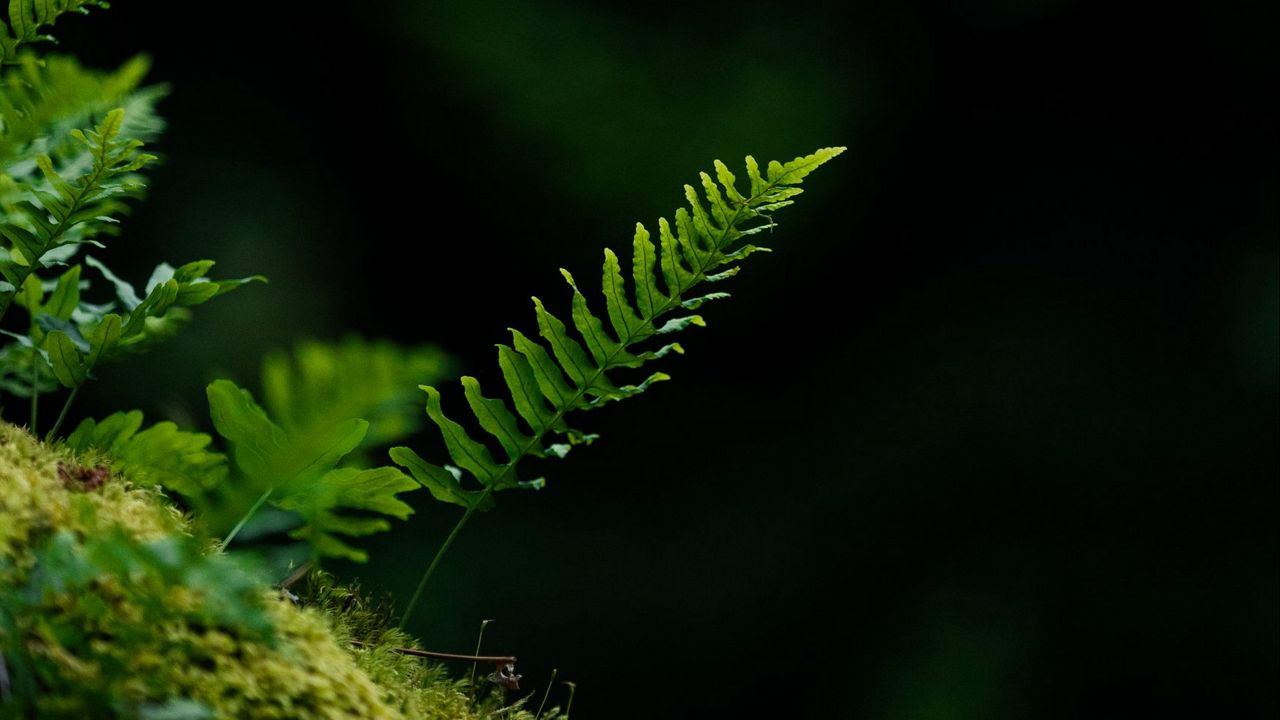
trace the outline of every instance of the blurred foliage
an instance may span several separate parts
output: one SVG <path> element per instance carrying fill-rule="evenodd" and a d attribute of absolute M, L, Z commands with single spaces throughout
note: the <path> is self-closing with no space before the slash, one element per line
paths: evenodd
<path fill-rule="evenodd" d="M 140 411 L 116 412 L 98 422 L 88 417 L 66 438 L 66 447 L 80 453 L 100 451 L 116 472 L 125 472 L 131 481 L 144 486 L 158 486 L 182 496 L 193 502 L 198 502 L 225 482 L 228 474 L 226 456 L 209 448 L 212 438 L 206 434 L 181 430 L 174 422 L 163 421 L 142 429 L 143 415 Z"/>
<path fill-rule="evenodd" d="M 245 537 L 261 540 L 282 529 L 309 544 L 314 555 L 364 560 L 366 555 L 335 536 L 364 536 L 390 527 L 383 518 L 339 515 L 340 507 L 405 519 L 413 511 L 394 495 L 419 487 L 393 467 L 376 467 L 374 451 L 407 437 L 420 425 L 421 405 L 414 384 L 438 380 L 450 361 L 432 346 L 407 350 L 386 342 L 367 342 L 353 336 L 339 343 L 302 342 L 289 354 L 277 353 L 264 360 L 263 375 L 270 412 L 257 404 L 250 393 L 223 379 L 208 386 L 210 412 L 219 435 L 228 443 L 232 461 L 210 447 L 210 435 L 182 430 L 167 420 L 144 428 L 141 411 L 117 412 L 99 421 L 85 419 L 67 439 L 68 446 L 78 451 L 99 450 L 113 467 L 138 484 L 161 486 L 181 496 L 196 511 L 203 531 L 221 536 L 247 529 Z M 284 512 L 258 514 L 264 505 Z"/>
<path fill-rule="evenodd" d="M 352 418 L 363 418 L 370 424 L 368 430 L 356 453 L 385 447 L 417 433 L 424 421 L 419 385 L 437 382 L 449 374 L 453 361 L 433 345 L 405 348 L 387 341 L 365 341 L 353 336 L 336 343 L 302 341 L 293 348 L 292 353 L 272 352 L 264 359 L 262 367 L 262 388 L 267 411 L 287 432 L 304 435 Z M 368 461 L 359 454 L 347 458 L 345 465 L 351 466 Z"/>

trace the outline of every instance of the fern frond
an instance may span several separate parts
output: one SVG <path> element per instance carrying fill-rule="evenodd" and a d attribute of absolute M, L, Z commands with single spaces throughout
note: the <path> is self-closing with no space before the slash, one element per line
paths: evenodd
<path fill-rule="evenodd" d="M 107 455 L 114 471 L 122 473 L 136 484 L 161 486 L 197 503 L 226 480 L 228 473 L 227 457 L 210 449 L 211 437 L 203 433 L 184 431 L 172 422 L 162 421 L 142 430 L 143 414 L 139 411 L 115 413 L 99 421 L 87 418 L 68 436 L 66 443 L 69 448 L 80 453 L 95 449 Z"/>
<path fill-rule="evenodd" d="M 82 67 L 73 57 L 56 56 L 40 59 L 29 53 L 22 53 L 12 70 L 0 82 L 0 168 L 14 180 L 25 181 L 40 174 L 34 159 L 42 153 L 51 156 L 59 167 L 86 167 L 89 159 L 82 146 L 71 138 L 72 131 L 93 124 L 93 120 L 118 107 L 125 110 L 125 123 L 120 130 L 124 137 L 146 141 L 154 139 L 164 127 L 153 106 L 168 90 L 163 86 L 138 87 L 151 66 L 144 55 L 132 58 L 113 72 L 103 72 Z"/>
<path fill-rule="evenodd" d="M 87 13 L 89 7 L 104 7 L 108 4 L 100 0 L 11 0 L 8 4 L 7 23 L 0 20 L 0 63 L 7 64 L 13 60 L 20 46 L 33 42 L 53 40 L 50 36 L 41 33 L 43 27 L 53 25 L 59 16 L 72 12 Z"/>
<path fill-rule="evenodd" d="M 389 523 L 383 518 L 338 513 L 353 510 L 406 519 L 413 509 L 396 496 L 419 486 L 393 466 L 364 470 L 338 467 L 346 455 L 360 445 L 368 429 L 367 421 L 349 418 L 325 428 L 312 428 L 304 433 L 290 433 L 273 421 L 248 392 L 223 379 L 212 383 L 207 390 L 211 416 L 218 433 L 228 441 L 236 472 L 224 498 L 233 519 L 251 511 L 263 501 L 254 502 L 255 498 L 269 499 L 274 506 L 300 514 L 305 524 L 290 534 L 311 543 L 315 556 L 335 556 L 362 562 L 368 555 L 338 539 L 338 535 L 357 537 L 389 529 Z"/>
<path fill-rule="evenodd" d="M 0 319 L 7 312 L 14 296 L 30 276 L 48 263 L 64 261 L 69 254 L 58 252 L 64 248 L 92 241 L 100 234 L 113 232 L 114 216 L 125 209 L 122 200 L 142 188 L 133 178 L 136 172 L 154 160 L 155 156 L 140 152 L 141 141 L 121 137 L 125 111 L 117 109 L 110 112 L 96 128 L 86 133 L 77 130 L 72 135 L 88 149 L 92 165 L 83 173 L 67 179 L 56 170 L 50 156 L 39 156 L 37 163 L 47 185 L 45 189 L 32 188 L 33 199 L 16 202 L 16 216 L 7 216 L 0 224 L 0 234 L 12 244 L 0 258 Z"/>
<path fill-rule="evenodd" d="M 261 276 L 213 281 L 205 276 L 215 263 L 208 260 L 193 261 L 176 268 L 164 263 L 155 268 L 141 296 L 131 284 L 115 275 L 101 262 L 90 256 L 85 262 L 100 272 L 115 288 L 117 300 L 124 313 L 113 312 L 115 304 L 95 306 L 79 301 L 79 266 L 74 266 L 63 276 L 74 275 L 75 282 L 64 282 L 56 288 L 48 303 L 41 305 L 34 277 L 28 277 L 21 301 L 39 325 L 34 338 L 38 347 L 46 351 L 54 375 L 65 387 L 74 388 L 83 383 L 97 365 L 144 351 L 170 336 L 190 318 L 186 310 L 254 281 L 266 281 Z M 59 298 L 59 288 L 66 286 L 64 297 Z"/>
<path fill-rule="evenodd" d="M 485 397 L 476 378 L 462 377 L 463 393 L 478 426 L 491 437 L 483 443 L 443 412 L 440 391 L 427 385 L 427 414 L 439 429 L 455 468 L 429 463 L 408 447 L 395 447 L 390 454 L 439 500 L 474 510 L 488 508 L 495 492 L 517 487 L 538 487 L 542 481 L 521 482 L 515 468 L 526 457 L 563 456 L 572 446 L 595 438 L 566 425 L 567 415 L 638 394 L 669 376 L 658 371 L 636 384 L 623 384 L 612 377 L 615 371 L 637 368 L 670 352 L 683 352 L 679 344 L 672 342 L 645 349 L 644 342 L 704 323 L 700 315 L 685 313 L 727 295 L 721 292 L 695 293 L 703 284 L 722 281 L 737 274 L 739 261 L 762 248 L 742 241 L 774 226 L 771 213 L 793 203 L 806 176 L 845 148 L 824 148 L 786 163 L 770 162 L 763 174 L 754 158 L 746 157 L 747 190 L 742 190 L 727 166 L 716 160 L 714 180 L 707 172 L 700 175 L 702 194 L 686 184 L 688 207 L 676 210 L 674 226 L 664 218 L 658 221 L 658 243 L 643 225 L 637 223 L 628 273 L 615 251 L 605 249 L 602 281 L 604 320 L 593 309 L 571 274 L 561 271 L 573 294 L 569 318 L 573 331 L 537 298 L 533 300 L 540 342 L 512 328 L 510 345 L 498 345 L 498 361 L 510 400 Z M 501 450 L 501 459 L 495 458 L 488 441 Z M 555 436 L 567 442 L 548 443 Z"/>

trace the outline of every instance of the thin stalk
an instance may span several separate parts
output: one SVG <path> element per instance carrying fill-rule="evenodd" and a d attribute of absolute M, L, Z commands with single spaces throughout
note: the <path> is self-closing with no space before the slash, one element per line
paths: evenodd
<path fill-rule="evenodd" d="M 46 442 L 50 441 L 56 436 L 62 425 L 68 413 L 71 406 L 83 385 L 83 382 L 73 388 L 64 403 L 54 425 L 46 436 Z"/>
<path fill-rule="evenodd" d="M 464 661 L 483 662 L 497 664 L 514 664 L 518 659 L 514 656 L 475 656 L 459 654 L 428 651 L 415 648 L 401 647 L 395 647 L 391 650 L 399 654 L 432 659 L 455 661 Z M 358 648 L 371 647 L 368 643 L 352 640 L 351 645 Z"/>
<path fill-rule="evenodd" d="M 479 656 L 482 644 L 484 633 L 487 625 L 495 621 L 492 619 L 486 619 L 482 621 L 476 644 L 474 655 Z M 468 684 L 469 692 L 474 692 L 474 684 L 477 665 L 474 661 L 471 667 Z"/>
<path fill-rule="evenodd" d="M 479 505 L 486 499 L 492 490 L 492 485 L 484 491 L 477 501 L 469 506 L 464 514 L 451 531 L 442 545 L 438 550 L 418 583 L 416 588 L 408 603 L 397 628 L 403 631 L 425 588 L 427 583 L 446 552 Z"/>
<path fill-rule="evenodd" d="M 4 657 L 4 653 L 0 651 L 0 703 L 8 704 L 12 701 L 11 683 L 6 662 Z"/>
<path fill-rule="evenodd" d="M 13 283 L 17 289 L 13 292 L 0 294 L 0 322 L 4 318 L 14 299 L 25 283 L 27 277 L 43 267 L 38 260 L 31 260 L 29 264 L 20 268 L 18 272 L 17 282 Z"/>
<path fill-rule="evenodd" d="M 38 435 L 38 405 L 39 393 L 38 374 L 39 367 L 38 362 L 39 354 L 37 350 L 33 348 L 32 353 L 31 394 L 30 427 L 30 432 L 32 436 Z"/>
<path fill-rule="evenodd" d="M 569 687 L 569 698 L 564 713 L 563 720 L 569 720 L 571 710 L 576 689 L 576 683 L 567 681 L 563 683 Z"/>
<path fill-rule="evenodd" d="M 311 569 L 314 564 L 310 561 L 306 561 L 300 565 L 278 585 L 279 589 L 287 591 L 293 585 L 304 577 Z"/>
<path fill-rule="evenodd" d="M 230 542 L 235 538 L 245 525 L 261 507 L 272 493 L 274 488 L 268 488 L 257 500 L 220 543 L 218 547 L 219 552 L 224 552 Z"/>
<path fill-rule="evenodd" d="M 535 720 L 539 719 L 544 709 L 549 696 L 550 691 L 554 683 L 558 670 L 553 667 L 550 680 L 546 689 L 542 700 L 535 716 Z"/>

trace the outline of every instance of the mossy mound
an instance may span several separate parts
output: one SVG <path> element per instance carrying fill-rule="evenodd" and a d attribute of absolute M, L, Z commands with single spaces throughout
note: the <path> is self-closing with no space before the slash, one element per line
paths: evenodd
<path fill-rule="evenodd" d="M 20 428 L 0 422 L 0 708 L 0 717 L 102 718 L 131 717 L 232 718 L 410 718 L 467 720 L 496 716 L 532 719 L 531 713 L 505 708 L 495 694 L 477 702 L 465 682 L 449 679 L 442 668 L 395 650 L 414 645 L 349 590 L 325 585 L 312 606 L 300 606 L 191 537 L 189 522 L 158 489 L 134 486 L 93 459 L 40 443 Z"/>

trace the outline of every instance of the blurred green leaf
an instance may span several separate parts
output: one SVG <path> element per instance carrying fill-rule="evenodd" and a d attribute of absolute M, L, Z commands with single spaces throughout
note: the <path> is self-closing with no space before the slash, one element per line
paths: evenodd
<path fill-rule="evenodd" d="M 263 361 L 262 376 L 265 403 L 271 417 L 290 433 L 302 435 L 353 417 L 368 419 L 369 430 L 360 447 L 364 450 L 385 446 L 411 435 L 422 427 L 423 418 L 416 388 L 419 384 L 440 381 L 451 368 L 451 360 L 434 346 L 403 348 L 387 341 L 370 341 L 351 337 L 339 343 L 301 342 L 290 353 L 272 353 Z M 346 465 L 363 462 L 363 458 L 347 458 Z"/>

